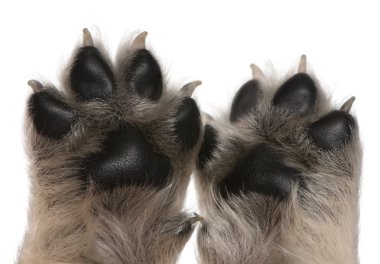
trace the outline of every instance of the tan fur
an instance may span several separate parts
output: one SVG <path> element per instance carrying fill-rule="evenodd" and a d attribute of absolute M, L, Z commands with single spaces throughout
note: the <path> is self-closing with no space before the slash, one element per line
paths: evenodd
<path fill-rule="evenodd" d="M 181 211 L 186 189 L 196 156 L 200 146 L 200 142 L 190 151 L 181 151 L 173 132 L 173 116 L 185 96 L 183 91 L 169 87 L 167 79 L 162 96 L 158 102 L 154 103 L 130 93 L 127 97 L 120 81 L 123 73 L 120 69 L 120 64 L 127 62 L 131 53 L 128 49 L 131 43 L 123 45 L 118 54 L 117 65 L 113 66 L 102 44 L 96 40 L 95 45 L 101 51 L 113 70 L 118 87 L 116 92 L 108 102 L 94 101 L 83 103 L 77 100 L 71 88 L 68 80 L 73 58 L 68 64 L 62 76 L 60 91 L 47 83 L 44 89 L 50 89 L 53 94 L 65 101 L 79 113 L 79 117 L 69 134 L 61 140 L 52 140 L 40 135 L 36 131 L 28 114 L 25 122 L 27 147 L 30 160 L 31 189 L 28 228 L 19 255 L 18 264 L 47 263 L 51 264 L 66 263 L 160 263 L 164 264 L 175 263 L 180 252 L 192 233 L 193 229 L 191 216 Z M 107 133 L 124 121 L 138 126 L 156 149 L 167 155 L 171 159 L 173 178 L 162 191 L 148 187 L 136 187 L 132 186 L 122 187 L 112 191 L 99 191 L 93 183 L 89 186 L 78 178 L 81 162 L 90 154 L 100 150 Z"/>
<path fill-rule="evenodd" d="M 337 264 L 358 263 L 357 247 L 358 231 L 358 194 L 361 166 L 361 147 L 357 133 L 343 149 L 329 152 L 318 150 L 307 135 L 307 124 L 317 120 L 323 115 L 336 108 L 332 107 L 326 95 L 319 86 L 316 107 L 312 114 L 301 118 L 295 117 L 286 111 L 272 106 L 271 101 L 276 90 L 286 78 L 280 79 L 266 78 L 262 84 L 263 98 L 254 113 L 251 113 L 235 124 L 230 123 L 227 112 L 218 119 L 208 121 L 218 132 L 218 145 L 211 159 L 202 171 L 197 171 L 196 176 L 201 214 L 204 218 L 204 222 L 198 233 L 199 263 L 237 264 L 292 263 L 332 263 Z M 281 201 L 268 196 L 253 193 L 237 195 L 226 201 L 220 195 L 216 185 L 227 174 L 243 152 L 251 146 L 261 142 L 266 142 L 285 156 L 285 163 L 302 171 L 306 178 L 307 191 L 298 192 L 298 186 L 294 186 L 293 195 L 288 199 Z"/>

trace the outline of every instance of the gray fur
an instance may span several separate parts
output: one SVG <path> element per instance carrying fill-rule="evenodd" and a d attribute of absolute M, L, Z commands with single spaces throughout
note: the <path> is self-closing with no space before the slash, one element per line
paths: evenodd
<path fill-rule="evenodd" d="M 127 95 L 121 82 L 125 73 L 122 69 L 127 65 L 131 55 L 130 42 L 121 45 L 114 64 L 100 41 L 95 41 L 95 45 L 101 52 L 114 73 L 118 89 L 107 102 L 98 101 L 80 102 L 70 87 L 69 74 L 73 63 L 72 58 L 62 75 L 60 90 L 47 83 L 43 87 L 74 108 L 78 117 L 70 133 L 61 140 L 52 140 L 38 134 L 28 113 L 25 122 L 26 141 L 30 164 L 31 189 L 28 227 L 18 258 L 18 263 L 95 263 L 161 263 L 166 264 L 175 263 L 181 250 L 192 234 L 194 219 L 182 210 L 185 193 L 201 141 L 190 151 L 183 152 L 177 144 L 173 126 L 176 110 L 186 96 L 185 91 L 172 88 L 164 77 L 164 91 L 159 101 L 155 103 L 131 93 Z M 197 171 L 196 176 L 200 207 L 203 220 L 198 235 L 199 262 L 207 264 L 290 263 L 358 263 L 357 246 L 358 199 L 361 165 L 361 146 L 358 134 L 342 149 L 329 152 L 319 150 L 307 135 L 306 126 L 334 109 L 324 91 L 319 86 L 316 107 L 312 113 L 303 117 L 295 117 L 290 113 L 272 106 L 271 101 L 276 90 L 284 80 L 267 77 L 262 84 L 263 97 L 255 111 L 233 125 L 228 118 L 228 113 L 217 119 L 209 119 L 209 123 L 217 129 L 219 143 L 212 159 L 202 171 Z M 93 183 L 89 185 L 78 179 L 81 161 L 91 154 L 100 150 L 106 135 L 124 121 L 137 125 L 154 147 L 164 153 L 170 158 L 173 169 L 173 180 L 162 190 L 145 187 L 128 186 L 109 191 L 98 191 Z M 282 201 L 266 196 L 253 193 L 237 195 L 226 201 L 218 193 L 216 185 L 232 167 L 248 147 L 264 141 L 285 156 L 285 163 L 302 171 L 306 178 L 307 191 L 298 186 L 294 186 L 291 197 Z"/>
<path fill-rule="evenodd" d="M 358 197 L 361 166 L 361 144 L 357 133 L 354 134 L 352 140 L 341 149 L 329 152 L 318 149 L 307 135 L 307 124 L 315 121 L 325 114 L 334 109 L 326 95 L 319 85 L 317 101 L 313 113 L 303 117 L 296 117 L 285 110 L 272 106 L 271 101 L 276 90 L 286 78 L 282 79 L 266 78 L 262 83 L 263 96 L 256 109 L 236 123 L 229 122 L 229 113 L 225 113 L 222 117 L 208 122 L 218 131 L 218 145 L 211 159 L 201 171 L 197 171 L 196 178 L 201 214 L 205 219 L 198 233 L 199 263 L 233 264 L 296 263 L 358 263 L 357 247 L 358 233 Z M 222 198 L 217 188 L 217 183 L 228 173 L 244 151 L 251 146 L 264 141 L 285 156 L 285 163 L 300 170 L 305 174 L 308 191 L 302 190 L 298 192 L 299 186 L 294 186 L 291 197 L 282 201 L 266 196 L 254 193 L 235 195 L 227 201 Z"/>
<path fill-rule="evenodd" d="M 31 188 L 28 229 L 19 253 L 18 264 L 40 263 L 153 263 L 175 263 L 180 252 L 193 232 L 192 217 L 182 211 L 182 207 L 187 185 L 201 141 L 190 151 L 181 151 L 174 134 L 174 114 L 185 96 L 183 91 L 169 87 L 167 80 L 160 101 L 154 102 L 141 98 L 136 94 L 126 94 L 120 81 L 124 72 L 120 70 L 120 64 L 128 60 L 131 54 L 128 50 L 130 43 L 123 45 L 118 54 L 116 67 L 114 66 L 104 47 L 98 40 L 95 45 L 101 52 L 113 71 L 116 79 L 117 90 L 108 102 L 100 101 L 80 102 L 70 88 L 69 75 L 73 62 L 72 58 L 62 75 L 60 91 L 48 83 L 44 87 L 75 109 L 78 118 L 69 134 L 59 141 L 49 139 L 38 134 L 29 115 L 26 115 L 25 125 L 27 148 L 30 161 Z M 90 154 L 99 151 L 106 134 L 124 121 L 139 126 L 152 145 L 170 158 L 174 177 L 163 190 L 157 190 L 150 187 L 136 187 L 132 186 L 122 187 L 112 191 L 97 191 L 94 184 L 87 185 L 78 179 L 81 161 Z M 73 59 L 77 51 L 78 46 L 73 53 Z"/>

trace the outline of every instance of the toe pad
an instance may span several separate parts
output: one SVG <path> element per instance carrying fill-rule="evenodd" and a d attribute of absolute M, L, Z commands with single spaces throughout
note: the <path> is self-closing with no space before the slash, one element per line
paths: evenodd
<path fill-rule="evenodd" d="M 286 81 L 276 92 L 272 101 L 273 105 L 290 110 L 291 112 L 298 113 L 301 115 L 306 114 L 310 112 L 314 106 L 316 100 L 317 94 L 317 89 L 313 80 L 307 74 L 303 73 L 298 73 Z"/>
<path fill-rule="evenodd" d="M 38 133 L 53 139 L 60 139 L 64 137 L 71 130 L 71 126 L 75 119 L 75 115 L 74 110 L 70 107 L 64 102 L 56 98 L 52 95 L 46 91 L 42 91 L 34 94 L 30 97 L 28 105 L 29 105 L 29 112 L 31 116 L 36 129 Z"/>
<path fill-rule="evenodd" d="M 77 94 L 79 98 L 83 100 L 102 99 L 106 99 L 110 97 L 114 88 L 114 79 L 112 71 L 100 53 L 95 47 L 88 46 L 80 49 L 75 59 L 74 65 L 71 71 L 71 86 Z"/>
<path fill-rule="evenodd" d="M 316 145 L 325 150 L 328 150 L 342 147 L 345 143 L 349 141 L 352 135 L 352 131 L 356 126 L 355 120 L 350 114 L 340 111 L 333 111 L 323 117 L 317 121 L 311 124 L 309 128 L 309 133 L 313 140 Z"/>

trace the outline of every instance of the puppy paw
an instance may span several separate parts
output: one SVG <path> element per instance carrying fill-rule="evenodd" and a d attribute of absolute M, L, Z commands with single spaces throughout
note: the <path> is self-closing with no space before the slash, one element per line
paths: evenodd
<path fill-rule="evenodd" d="M 193 231 L 193 225 L 198 219 L 181 211 L 186 188 L 200 146 L 202 130 L 199 111 L 196 103 L 191 97 L 192 91 L 201 82 L 193 82 L 178 90 L 170 89 L 157 60 L 145 45 L 146 31 L 137 35 L 132 42 L 122 45 L 113 64 L 101 42 L 94 41 L 89 31 L 84 28 L 82 45 L 74 51 L 72 60 L 64 73 L 60 89 L 33 80 L 29 82 L 34 91 L 28 101 L 28 111 L 26 121 L 29 155 L 31 162 L 32 197 L 30 227 L 20 257 L 30 263 L 69 263 L 174 263 L 179 253 Z M 30 252 L 37 257 L 33 259 L 26 257 Z"/>
<path fill-rule="evenodd" d="M 350 99 L 338 109 L 332 106 L 316 79 L 306 71 L 306 57 L 302 56 L 298 72 L 286 80 L 281 82 L 267 78 L 257 66 L 252 65 L 253 79 L 244 84 L 236 94 L 231 105 L 230 113 L 223 118 L 209 121 L 205 128 L 203 143 L 197 161 L 197 183 L 200 199 L 201 214 L 205 219 L 198 235 L 198 244 L 202 263 L 357 263 L 357 221 L 358 191 L 361 161 L 361 150 L 356 119 L 349 112 L 354 99 Z"/>

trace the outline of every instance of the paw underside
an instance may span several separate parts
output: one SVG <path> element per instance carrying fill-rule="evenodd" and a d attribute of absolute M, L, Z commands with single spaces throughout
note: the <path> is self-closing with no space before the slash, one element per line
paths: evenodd
<path fill-rule="evenodd" d="M 229 117 L 229 121 L 234 130 L 238 129 L 242 132 L 239 136 L 235 131 L 232 137 L 223 137 L 223 131 L 211 122 L 205 126 L 203 143 L 197 161 L 197 167 L 200 173 L 200 177 L 212 177 L 217 191 L 224 198 L 240 194 L 255 193 L 282 199 L 289 197 L 294 186 L 298 186 L 299 191 L 307 190 L 308 184 L 305 174 L 309 172 L 318 158 L 323 159 L 323 155 L 340 155 L 350 144 L 357 133 L 357 127 L 355 119 L 349 113 L 354 97 L 348 99 L 338 111 L 323 105 L 327 105 L 325 96 L 314 79 L 306 71 L 306 58 L 303 54 L 300 62 L 299 71 L 280 85 L 275 91 L 265 91 L 265 77 L 260 69 L 256 65 L 252 65 L 253 79 L 245 83 L 237 92 L 232 103 Z M 225 146 L 229 146 L 231 153 L 227 154 L 233 157 L 239 156 L 221 172 L 214 170 L 219 167 L 225 166 L 225 162 L 230 160 L 221 160 Z M 350 173 L 345 173 L 345 177 L 351 177 Z M 340 166 L 331 162 L 331 166 Z"/>
<path fill-rule="evenodd" d="M 117 63 L 113 65 L 102 49 L 95 44 L 89 32 L 85 28 L 83 38 L 83 45 L 75 51 L 62 92 L 51 86 L 45 86 L 37 81 L 29 82 L 34 91 L 28 102 L 28 116 L 31 122 L 32 144 L 36 162 L 45 176 L 54 175 L 55 168 L 65 176 L 75 177 L 87 189 L 94 185 L 96 190 L 111 190 L 126 186 L 148 186 L 161 190 L 180 177 L 189 178 L 192 162 L 202 131 L 200 113 L 191 95 L 199 81 L 188 84 L 178 91 L 168 91 L 158 62 L 145 46 L 146 31 L 137 35 L 133 42 L 119 55 Z M 356 166 L 354 156 L 347 153 L 357 153 L 353 146 L 357 137 L 357 124 L 350 111 L 354 98 L 349 99 L 339 110 L 332 109 L 317 83 L 306 71 L 306 57 L 302 56 L 298 72 L 273 90 L 266 90 L 265 77 L 259 68 L 252 64 L 253 79 L 245 83 L 236 94 L 232 103 L 228 122 L 222 122 L 222 127 L 211 120 L 204 128 L 203 140 L 196 163 L 198 178 L 202 187 L 210 183 L 223 200 L 227 201 L 232 197 L 252 194 L 275 198 L 281 201 L 290 197 L 295 187 L 301 195 L 304 191 L 318 196 L 315 191 L 334 192 L 339 189 L 313 179 L 313 175 L 320 173 L 349 179 L 355 176 L 351 168 Z M 160 211 L 158 218 L 162 217 L 165 228 L 176 235 L 189 234 L 194 222 L 206 220 L 198 216 L 190 218 L 186 215 L 174 213 L 180 219 L 170 216 L 162 216 Z M 174 204 L 175 197 L 160 197 L 157 203 L 158 208 L 168 201 Z M 61 184 L 64 177 L 51 180 L 57 185 Z M 207 233 L 207 222 L 200 231 Z M 115 207 L 123 201 L 110 202 Z M 103 192 L 106 201 L 111 193 Z M 160 223 L 152 221 L 155 230 Z M 188 237 L 184 235 L 181 245 L 185 243 Z M 183 190 L 188 181 L 183 180 L 182 184 Z M 43 178 L 44 185 L 52 184 Z M 115 200 L 120 199 L 115 191 Z M 172 224 L 167 218 L 174 219 Z"/>
<path fill-rule="evenodd" d="M 97 48 L 89 32 L 85 28 L 83 38 L 83 45 L 75 52 L 72 64 L 69 68 L 67 84 L 62 92 L 54 88 L 45 86 L 34 80 L 29 82 L 34 91 L 28 102 L 29 115 L 38 136 L 54 144 L 63 146 L 77 137 L 79 129 L 84 130 L 89 134 L 98 132 L 103 138 L 100 149 L 81 159 L 79 178 L 85 182 L 94 183 L 98 189 L 110 189 L 125 185 L 147 185 L 157 188 L 161 188 L 171 181 L 174 172 L 173 161 L 176 157 L 167 153 L 171 151 L 184 155 L 192 150 L 198 141 L 201 130 L 199 109 L 190 94 L 200 82 L 194 82 L 186 85 L 172 97 L 166 94 L 165 82 L 159 65 L 152 53 L 145 48 L 146 32 L 139 34 L 130 46 L 119 55 L 120 60 L 115 67 L 103 52 Z M 103 109 L 109 112 L 109 122 L 101 113 L 97 115 Z M 168 100 L 165 106 L 160 100 Z M 150 111 L 144 112 L 144 107 Z"/>

